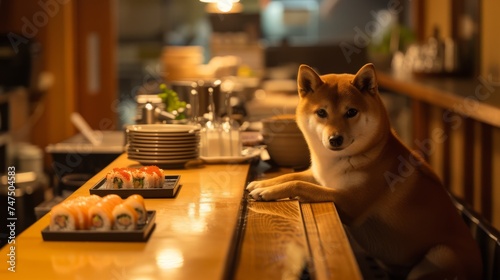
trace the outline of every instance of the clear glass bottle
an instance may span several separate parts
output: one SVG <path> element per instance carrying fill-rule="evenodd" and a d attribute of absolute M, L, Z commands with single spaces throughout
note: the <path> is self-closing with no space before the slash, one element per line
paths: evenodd
<path fill-rule="evenodd" d="M 209 106 L 208 121 L 204 125 L 201 131 L 201 155 L 207 157 L 218 157 L 223 155 L 223 142 L 221 141 L 222 137 L 222 128 L 215 115 L 215 106 L 213 94 L 213 88 L 208 88 L 209 96 Z"/>
<path fill-rule="evenodd" d="M 232 91 L 230 88 L 226 93 L 225 99 L 226 111 L 226 115 L 221 125 L 222 130 L 223 156 L 237 157 L 241 156 L 242 147 L 240 133 L 240 127 L 239 123 L 232 118 L 232 114 L 231 97 Z"/>

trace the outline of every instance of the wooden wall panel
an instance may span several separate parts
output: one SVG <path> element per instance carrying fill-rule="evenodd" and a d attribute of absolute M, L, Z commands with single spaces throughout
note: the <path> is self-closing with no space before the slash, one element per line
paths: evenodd
<path fill-rule="evenodd" d="M 75 109 L 75 100 L 74 96 L 75 88 L 75 71 L 74 67 L 75 63 L 74 59 L 75 55 L 74 50 L 74 4 L 71 0 L 60 6 L 60 11 L 52 18 L 47 26 L 47 38 L 46 43 L 43 47 L 43 55 L 46 56 L 46 69 L 54 76 L 54 84 L 49 90 L 45 104 L 45 108 L 44 112 L 45 118 L 42 123 L 38 123 L 32 136 L 34 141 L 42 137 L 47 137 L 47 144 L 59 142 L 71 136 L 75 133 L 75 129 L 70 120 L 70 115 Z"/>
<path fill-rule="evenodd" d="M 429 115 L 430 115 L 428 132 L 429 138 L 428 138 L 432 146 L 429 148 L 429 157 L 428 161 L 432 168 L 437 173 L 441 180 L 445 183 L 445 169 L 446 165 L 445 152 L 445 142 L 441 141 L 441 137 L 433 137 L 433 135 L 436 135 L 438 131 L 444 131 L 444 124 L 442 120 L 443 110 L 437 107 L 429 107 Z"/>
<path fill-rule="evenodd" d="M 22 35 L 27 36 L 41 44 L 42 50 L 39 60 L 40 70 L 49 74 L 53 79 L 53 83 L 44 94 L 41 105 L 37 108 L 38 117 L 33 119 L 34 123 L 31 129 L 31 142 L 44 149 L 47 145 L 57 143 L 74 135 L 77 131 L 70 120 L 70 114 L 75 111 L 81 113 L 94 129 L 114 129 L 116 121 L 116 112 L 112 107 L 117 97 L 116 34 L 116 1 L 79 0 L 75 1 L 26 1 L 4 0 L 0 2 L 0 32 L 15 32 Z M 94 41 L 97 51 L 89 54 L 88 38 L 98 38 Z M 89 80 L 88 73 L 95 74 L 94 88 L 89 88 Z M 47 154 L 45 162 L 47 170 L 51 170 L 50 164 L 51 158 Z M 89 71 L 89 62 L 96 66 L 94 72 Z"/>
<path fill-rule="evenodd" d="M 461 153 L 463 156 L 461 164 L 462 184 L 463 193 L 465 201 L 474 207 L 474 198 L 475 192 L 473 188 L 474 186 L 474 154 L 475 150 L 474 148 L 475 144 L 474 125 L 474 121 L 469 118 L 463 118 L 463 130 L 462 141 L 463 145 Z"/>
<path fill-rule="evenodd" d="M 474 184 L 474 198 L 473 203 L 475 210 L 483 214 L 483 215 L 487 220 L 491 220 L 492 216 L 492 206 L 493 178 L 495 174 L 492 164 L 492 153 L 494 148 L 493 144 L 492 131 L 493 127 L 480 123 L 474 123 L 475 127 L 473 136 L 474 138 L 474 164 L 473 168 Z"/>
<path fill-rule="evenodd" d="M 12 32 L 25 39 L 40 43 L 41 50 L 35 61 L 39 67 L 35 70 L 45 72 L 52 78 L 53 82 L 44 92 L 34 118 L 31 119 L 30 129 L 31 142 L 43 149 L 49 144 L 59 142 L 73 135 L 75 130 L 69 119 L 69 113 L 75 110 L 74 94 L 75 90 L 74 67 L 74 31 L 73 27 L 74 9 L 74 1 L 53 1 L 51 6 L 42 6 L 43 1 L 28 1 L 4 0 L 0 3 L 0 32 L 8 33 Z M 36 88 L 40 72 L 34 72 L 35 78 L 32 88 Z M 50 161 L 50 157 L 44 158 L 47 166 Z"/>
<path fill-rule="evenodd" d="M 492 134 L 492 144 L 493 142 L 492 151 L 492 162 L 491 166 L 492 170 L 491 174 L 492 178 L 491 205 L 491 210 L 492 216 L 491 220 L 493 225 L 498 229 L 500 229 L 500 171 L 500 135 L 500 128 L 494 128 Z"/>
<path fill-rule="evenodd" d="M 500 207 L 496 206 L 500 203 L 500 193 L 494 186 L 500 185 L 500 177 L 495 170 L 500 170 L 500 147 L 494 143 L 500 143 L 500 129 L 483 123 L 477 122 L 469 118 L 464 118 L 457 114 L 446 115 L 455 122 L 443 122 L 443 109 L 431 106 L 427 108 L 428 118 L 425 123 L 420 123 L 415 126 L 422 126 L 427 128 L 427 134 L 432 143 L 431 151 L 428 155 L 428 161 L 433 169 L 443 181 L 444 185 L 455 195 L 457 195 L 496 227 L 500 229 Z M 437 130 L 442 130 L 445 140 L 444 142 L 432 141 L 432 134 Z"/>
<path fill-rule="evenodd" d="M 76 39 L 76 46 L 77 80 L 78 80 L 76 101 L 77 103 L 77 110 L 87 121 L 93 129 L 107 130 L 114 129 L 116 125 L 116 111 L 113 107 L 118 96 L 117 67 L 116 57 L 117 43 L 117 34 L 116 1 L 84 0 L 86 1 L 76 1 L 76 33 L 78 36 Z"/>
<path fill-rule="evenodd" d="M 441 34 L 442 38 L 450 37 L 452 29 L 451 23 L 452 13 L 451 5 L 452 0 L 438 0 L 440 1 L 425 0 L 424 9 L 425 20 L 423 24 L 424 34 L 424 38 L 427 38 L 433 35 L 434 28 L 439 27 Z"/>
<path fill-rule="evenodd" d="M 457 125 L 451 128 L 449 132 L 449 141 L 450 155 L 449 159 L 450 165 L 450 177 L 449 188 L 452 193 L 460 197 L 460 198 L 464 198 L 464 191 L 463 184 L 464 178 L 463 167 L 463 163 L 465 159 L 463 152 L 464 150 L 464 137 L 465 129 L 463 125 Z"/>
<path fill-rule="evenodd" d="M 500 1 L 496 0 L 481 0 L 481 30 L 480 34 L 481 38 L 480 46 L 480 50 L 481 61 L 480 59 L 481 69 L 480 73 L 485 77 L 492 76 L 496 82 L 500 80 L 500 52 L 498 51 L 500 48 L 500 38 L 498 35 L 498 17 L 500 10 Z"/>

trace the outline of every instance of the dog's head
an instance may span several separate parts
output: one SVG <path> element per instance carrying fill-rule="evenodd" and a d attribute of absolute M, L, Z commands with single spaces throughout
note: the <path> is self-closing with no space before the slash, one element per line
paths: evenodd
<path fill-rule="evenodd" d="M 296 114 L 298 124 L 310 146 L 316 146 L 320 144 L 327 149 L 336 152 L 341 151 L 346 155 L 352 155 L 363 152 L 380 139 L 381 134 L 386 133 L 390 130 L 387 114 L 379 95 L 375 70 L 373 64 L 365 64 L 355 75 L 347 74 L 331 74 L 320 76 L 310 67 L 302 64 L 299 69 L 297 82 L 300 99 Z"/>

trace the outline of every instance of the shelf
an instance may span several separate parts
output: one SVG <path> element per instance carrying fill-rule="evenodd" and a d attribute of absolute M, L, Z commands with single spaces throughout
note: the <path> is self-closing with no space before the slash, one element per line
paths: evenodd
<path fill-rule="evenodd" d="M 423 77 L 411 75 L 397 75 L 383 71 L 376 71 L 380 89 L 393 91 L 424 102 L 458 113 L 476 120 L 496 127 L 500 127 L 500 92 L 500 83 L 491 80 L 487 77 L 480 76 L 475 79 L 471 78 L 445 77 Z"/>

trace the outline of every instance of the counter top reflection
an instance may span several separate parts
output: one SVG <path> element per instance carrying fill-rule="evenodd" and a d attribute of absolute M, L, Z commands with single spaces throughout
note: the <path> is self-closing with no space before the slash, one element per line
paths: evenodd
<path fill-rule="evenodd" d="M 147 209 L 156 211 L 156 228 L 147 242 L 139 243 L 105 242 L 63 242 L 43 241 L 41 232 L 50 222 L 47 214 L 16 238 L 16 273 L 8 272 L 6 261 L 2 262 L 0 274 L 18 279 L 202 279 L 223 279 L 227 257 L 230 252 L 233 236 L 238 220 L 239 210 L 250 164 L 224 164 L 222 165 L 207 165 L 197 168 L 173 170 L 166 170 L 165 174 L 181 175 L 180 182 L 182 186 L 175 198 L 153 199 L 145 199 Z M 89 196 L 89 189 L 104 177 L 106 173 L 114 167 L 135 166 L 137 162 L 128 160 L 125 153 L 72 194 L 72 197 Z M 2 260 L 6 260 L 9 249 L 6 245 L 1 251 Z"/>

